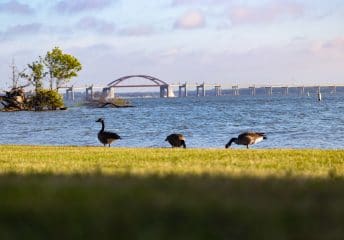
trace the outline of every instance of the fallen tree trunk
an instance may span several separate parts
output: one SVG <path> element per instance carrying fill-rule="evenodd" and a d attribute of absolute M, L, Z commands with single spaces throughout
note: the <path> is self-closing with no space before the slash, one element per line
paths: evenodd
<path fill-rule="evenodd" d="M 104 103 L 103 105 L 99 106 L 101 108 L 110 107 L 108 106 L 118 108 L 122 108 L 135 107 L 131 105 L 118 105 L 114 103 L 110 102 L 106 102 L 108 103 Z"/>
<path fill-rule="evenodd" d="M 85 102 L 83 105 L 88 107 L 101 108 L 109 107 L 118 108 L 123 108 L 134 107 L 134 106 L 130 104 L 127 100 L 118 98 L 107 99 L 99 98 L 101 99 L 96 99 L 89 101 Z"/>

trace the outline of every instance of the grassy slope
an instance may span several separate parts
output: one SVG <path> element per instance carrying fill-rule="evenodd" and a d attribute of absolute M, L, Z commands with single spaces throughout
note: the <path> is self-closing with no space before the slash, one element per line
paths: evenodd
<path fill-rule="evenodd" d="M 123 149 L 88 147 L 38 147 L 0 146 L 1 155 L 0 160 L 0 239 L 13 238 L 30 239 L 45 238 L 49 236 L 53 239 L 71 238 L 78 239 L 110 238 L 123 239 L 304 239 L 341 239 L 344 234 L 343 222 L 344 216 L 344 150 L 333 151 L 315 150 L 243 150 Z"/>

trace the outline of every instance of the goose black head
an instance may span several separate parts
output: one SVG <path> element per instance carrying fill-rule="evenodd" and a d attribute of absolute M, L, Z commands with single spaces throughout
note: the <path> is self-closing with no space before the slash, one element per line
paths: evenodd
<path fill-rule="evenodd" d="M 104 122 L 104 119 L 103 118 L 99 118 L 96 122 Z"/>
<path fill-rule="evenodd" d="M 237 144 L 238 144 L 238 138 L 231 138 L 229 142 L 225 145 L 225 148 L 229 148 L 233 142 Z"/>

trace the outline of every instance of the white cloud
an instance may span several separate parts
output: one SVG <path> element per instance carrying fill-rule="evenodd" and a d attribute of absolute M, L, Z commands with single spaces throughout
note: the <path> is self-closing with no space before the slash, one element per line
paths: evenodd
<path fill-rule="evenodd" d="M 272 2 L 265 5 L 255 7 L 243 6 L 237 6 L 231 7 L 229 14 L 229 18 L 233 24 L 249 24 L 266 23 L 270 23 L 279 20 L 284 17 L 293 18 L 302 16 L 304 12 L 304 7 L 300 4 L 288 2 Z"/>
<path fill-rule="evenodd" d="M 173 6 L 190 5 L 199 5 L 210 4 L 214 5 L 219 4 L 228 4 L 232 1 L 228 0 L 173 0 L 172 5 Z"/>
<path fill-rule="evenodd" d="M 61 13 L 72 13 L 85 11 L 92 10 L 96 10 L 103 9 L 109 6 L 113 1 L 111 0 L 62 0 L 55 5 L 55 10 L 56 10 Z"/>
<path fill-rule="evenodd" d="M 34 11 L 28 4 L 24 4 L 14 0 L 3 3 L 0 3 L 0 12 L 2 12 L 12 14 L 19 14 L 26 15 L 33 14 L 34 12 Z"/>
<path fill-rule="evenodd" d="M 18 35 L 36 34 L 37 33 L 41 30 L 42 26 L 40 23 L 30 23 L 28 24 L 21 24 L 12 26 L 7 29 L 3 35 L 6 37 L 10 37 Z"/>
<path fill-rule="evenodd" d="M 184 14 L 175 22 L 174 27 L 174 28 L 183 29 L 193 29 L 205 27 L 206 21 L 206 19 L 204 15 L 201 11 L 195 10 L 191 10 L 193 11 L 189 11 Z"/>
<path fill-rule="evenodd" d="M 89 17 L 85 17 L 79 20 L 76 26 L 79 30 L 84 31 L 90 31 L 105 34 L 110 34 L 114 33 L 115 29 L 115 24 L 104 20 L 99 19 L 94 17 L 88 16 Z"/>
<path fill-rule="evenodd" d="M 310 48 L 309 50 L 313 53 L 317 55 L 329 55 L 327 54 L 336 55 L 343 55 L 344 49 L 344 37 L 339 37 L 325 41 L 323 41 L 317 40 L 319 41 L 314 41 L 310 44 Z"/>
<path fill-rule="evenodd" d="M 144 25 L 137 25 L 139 26 L 128 27 L 120 29 L 118 33 L 121 35 L 130 36 L 142 36 L 151 35 L 155 33 L 156 32 L 152 26 Z"/>

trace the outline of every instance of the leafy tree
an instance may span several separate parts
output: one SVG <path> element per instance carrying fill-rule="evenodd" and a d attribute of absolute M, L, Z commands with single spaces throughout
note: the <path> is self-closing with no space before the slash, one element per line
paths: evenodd
<path fill-rule="evenodd" d="M 50 79 L 50 89 L 53 89 L 53 84 L 55 79 L 56 90 L 64 83 L 70 81 L 71 78 L 77 76 L 77 72 L 81 70 L 82 66 L 80 62 L 73 56 L 69 54 L 64 54 L 60 48 L 56 47 L 51 51 L 47 53 L 43 60 L 44 65 L 48 68 L 48 72 Z"/>
<path fill-rule="evenodd" d="M 28 74 L 24 72 L 21 73 L 20 76 L 27 79 L 35 88 L 35 90 L 36 92 L 43 87 L 43 79 L 45 75 L 44 70 L 44 66 L 41 61 L 36 61 L 29 64 L 28 63 L 28 68 L 30 72 Z"/>
<path fill-rule="evenodd" d="M 33 85 L 35 90 L 35 94 L 27 99 L 27 102 L 23 103 L 26 109 L 31 109 L 40 110 L 49 109 L 53 110 L 64 106 L 62 97 L 57 91 L 61 85 L 77 75 L 78 71 L 82 70 L 82 66 L 78 60 L 74 56 L 63 53 L 57 46 L 49 52 L 49 50 L 44 58 L 39 57 L 39 60 L 35 61 L 28 65 L 27 71 L 19 72 L 19 76 L 26 79 L 29 83 Z M 15 91 L 18 84 L 17 70 L 13 62 L 12 71 L 13 88 Z M 44 89 L 43 80 L 48 73 L 50 80 L 50 90 Z M 55 90 L 53 88 L 55 82 Z M 20 87 L 26 87 L 25 85 Z"/>

